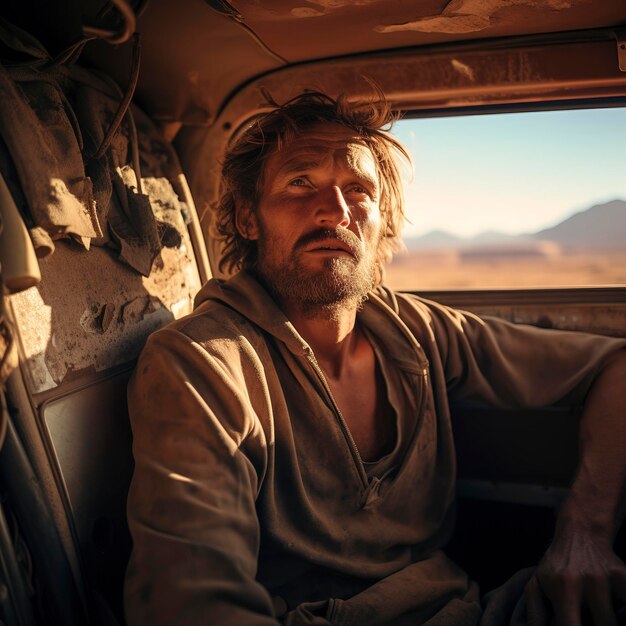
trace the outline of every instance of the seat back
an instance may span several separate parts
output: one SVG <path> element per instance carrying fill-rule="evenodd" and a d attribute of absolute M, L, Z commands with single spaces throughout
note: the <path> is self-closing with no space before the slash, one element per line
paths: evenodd
<path fill-rule="evenodd" d="M 93 247 L 88 252 L 71 243 L 59 242 L 53 255 L 41 261 L 41 284 L 10 297 L 15 332 L 20 346 L 20 368 L 13 373 L 8 389 L 11 414 L 28 458 L 32 461 L 38 486 L 44 493 L 69 562 L 74 565 L 74 581 L 85 597 L 92 623 L 123 624 L 122 594 L 123 576 L 131 545 L 125 517 L 126 495 L 132 472 L 131 433 L 126 404 L 126 386 L 136 359 L 148 335 L 168 321 L 189 312 L 201 281 L 190 237 L 185 230 L 180 246 L 163 249 L 147 279 L 118 261 L 109 250 Z M 35 563 L 35 576 L 43 571 L 36 561 L 38 538 L 24 532 Z M 39 580 L 34 586 L 54 586 L 55 580 Z M 75 623 L 56 616 L 48 623 Z M 56 593 L 53 589 L 44 589 L 44 595 Z"/>

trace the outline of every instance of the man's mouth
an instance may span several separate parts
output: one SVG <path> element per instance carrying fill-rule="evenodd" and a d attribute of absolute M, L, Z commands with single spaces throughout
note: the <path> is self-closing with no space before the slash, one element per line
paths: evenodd
<path fill-rule="evenodd" d="M 335 252 L 348 254 L 354 257 L 355 253 L 348 244 L 338 240 L 331 241 L 327 241 L 317 242 L 309 246 L 305 251 L 308 252 Z"/>
<path fill-rule="evenodd" d="M 305 253 L 313 253 L 323 255 L 334 255 L 341 256 L 348 255 L 356 260 L 360 260 L 360 242 L 357 236 L 349 231 L 326 229 L 320 229 L 311 232 L 300 238 L 295 247 L 295 251 L 302 251 Z"/>

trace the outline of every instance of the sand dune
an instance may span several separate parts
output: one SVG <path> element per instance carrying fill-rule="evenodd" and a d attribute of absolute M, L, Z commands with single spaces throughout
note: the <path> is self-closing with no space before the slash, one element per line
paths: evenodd
<path fill-rule="evenodd" d="M 554 287 L 573 286 L 626 285 L 626 250 L 573 250 L 557 254 L 505 256 L 493 255 L 465 257 L 454 250 L 408 252 L 398 256 L 386 269 L 386 284 L 393 289 L 406 290 Z"/>

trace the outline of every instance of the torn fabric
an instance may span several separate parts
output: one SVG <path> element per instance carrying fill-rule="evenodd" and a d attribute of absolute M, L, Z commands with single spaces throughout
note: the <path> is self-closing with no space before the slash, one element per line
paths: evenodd
<path fill-rule="evenodd" d="M 36 225 L 45 229 L 52 239 L 69 236 L 80 242 L 88 250 L 91 238 L 103 237 L 96 213 L 91 181 L 85 174 L 79 142 L 66 112 L 66 101 L 55 82 L 27 80 L 20 84 L 13 81 L 4 67 L 0 65 L 0 90 L 3 95 L 0 99 L 0 131 L 14 162 L 24 194 Z"/>
<path fill-rule="evenodd" d="M 107 78 L 76 65 L 56 67 L 45 50 L 33 37 L 0 19 L 0 45 L 26 57 L 27 61 L 0 69 L 0 165 L 27 224 L 38 256 L 43 257 L 53 253 L 56 239 L 70 238 L 88 250 L 91 244 L 113 248 L 120 260 L 147 277 L 162 247 L 179 247 L 185 227 L 182 212 L 184 207 L 170 184 L 181 172 L 175 153 L 147 117 L 137 109 L 128 110 L 102 157 L 96 157 L 116 115 L 121 97 L 116 86 Z M 144 190 L 140 171 L 144 166 L 148 175 L 148 194 Z M 139 121 L 135 128 L 135 116 Z"/>

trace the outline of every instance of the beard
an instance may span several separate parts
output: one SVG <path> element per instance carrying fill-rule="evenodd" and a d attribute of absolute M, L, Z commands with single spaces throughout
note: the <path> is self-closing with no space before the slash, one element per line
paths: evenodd
<path fill-rule="evenodd" d="M 365 248 L 357 236 L 347 229 L 339 227 L 335 229 L 318 229 L 307 234 L 298 239 L 288 257 L 276 258 L 276 251 L 280 249 L 280 245 L 276 238 L 260 229 L 258 243 L 258 255 L 255 270 L 280 304 L 287 302 L 297 306 L 306 317 L 317 317 L 334 318 L 342 308 L 357 307 L 366 299 L 369 292 L 374 287 L 376 274 L 376 253 L 370 249 Z M 339 240 L 350 248 L 352 256 L 330 256 L 323 260 L 320 268 L 314 269 L 302 262 L 300 251 L 310 244 L 331 239 Z M 377 242 L 372 248 L 377 250 Z"/>

